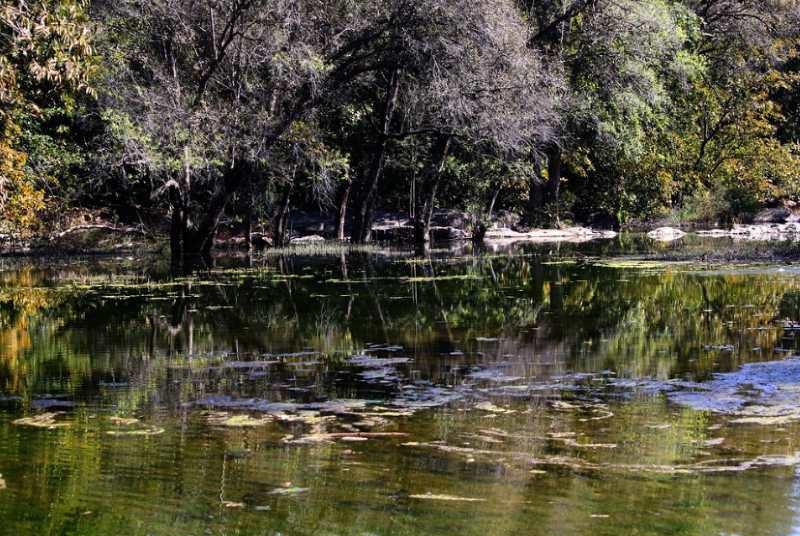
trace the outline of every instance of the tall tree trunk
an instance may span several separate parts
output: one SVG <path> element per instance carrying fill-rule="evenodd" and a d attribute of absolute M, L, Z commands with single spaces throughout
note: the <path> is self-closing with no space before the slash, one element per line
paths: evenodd
<path fill-rule="evenodd" d="M 183 226 L 184 230 L 183 243 L 183 270 L 186 272 L 198 267 L 211 266 L 212 257 L 211 252 L 220 220 L 232 196 L 249 177 L 252 170 L 248 163 L 240 162 L 228 169 L 223 179 L 210 199 L 204 204 L 202 217 L 196 226 L 187 218 L 188 212 L 184 211 Z"/>
<path fill-rule="evenodd" d="M 536 156 L 532 163 L 534 167 L 534 172 L 529 181 L 528 188 L 527 218 L 526 218 L 528 225 L 538 225 L 541 221 L 543 210 L 545 205 L 546 185 L 546 181 L 542 169 L 542 161 Z"/>
<path fill-rule="evenodd" d="M 291 203 L 291 197 L 294 187 L 294 172 L 293 174 L 292 181 L 286 186 L 274 218 L 273 233 L 273 242 L 276 247 L 285 247 L 288 243 L 288 216 Z"/>
<path fill-rule="evenodd" d="M 544 207 L 545 199 L 545 181 L 542 175 L 540 166 L 536 163 L 536 171 L 531 178 L 529 184 L 529 199 L 528 208 L 532 216 L 534 216 L 540 212 Z"/>
<path fill-rule="evenodd" d="M 253 249 L 252 239 L 253 221 L 253 207 L 254 201 L 252 192 L 248 191 L 246 195 L 245 202 L 246 203 L 244 219 L 244 241 L 247 253 L 250 254 Z"/>
<path fill-rule="evenodd" d="M 553 144 L 547 152 L 548 162 L 547 202 L 553 205 L 555 211 L 555 224 L 559 225 L 559 204 L 562 158 L 561 148 Z"/>
<path fill-rule="evenodd" d="M 183 247 L 185 232 L 184 210 L 180 192 L 176 186 L 170 188 L 169 196 L 171 206 L 170 239 L 171 267 L 174 274 L 178 275 L 182 271 Z"/>
<path fill-rule="evenodd" d="M 368 172 L 362 185 L 362 192 L 358 203 L 351 235 L 351 243 L 365 243 L 370 240 L 375 196 L 383 172 L 388 144 L 391 125 L 396 106 L 400 83 L 400 71 L 396 69 L 391 72 L 387 86 L 385 100 L 381 109 L 382 115 L 382 128 L 379 142 L 375 148 Z"/>
<path fill-rule="evenodd" d="M 337 197 L 336 232 L 336 238 L 342 242 L 345 238 L 345 231 L 347 210 L 347 206 L 352 186 L 352 182 L 349 180 L 340 185 Z"/>
<path fill-rule="evenodd" d="M 414 222 L 414 235 L 415 245 L 418 254 L 424 254 L 428 252 L 430 245 L 430 236 L 432 216 L 434 211 L 436 195 L 440 184 L 443 170 L 451 142 L 451 135 L 439 135 L 435 141 L 432 153 L 431 168 L 427 175 L 426 186 L 424 190 L 424 198 L 419 209 L 415 211 L 417 215 Z"/>
<path fill-rule="evenodd" d="M 493 194 L 487 209 L 487 222 L 491 222 L 496 202 L 502 189 L 502 185 L 498 185 Z"/>

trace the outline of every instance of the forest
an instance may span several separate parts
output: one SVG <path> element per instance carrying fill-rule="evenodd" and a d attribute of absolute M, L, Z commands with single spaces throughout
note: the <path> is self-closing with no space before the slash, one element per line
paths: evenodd
<path fill-rule="evenodd" d="M 292 211 L 318 212 L 333 221 L 329 237 L 361 244 L 373 240 L 373 221 L 382 211 L 405 213 L 412 223 L 412 242 L 428 244 L 435 211 L 452 209 L 469 215 L 479 235 L 499 213 L 518 215 L 518 225 L 549 228 L 573 223 L 616 229 L 658 219 L 707 225 L 746 220 L 763 207 L 794 207 L 800 197 L 800 4 L 792 0 L 6 0 L 0 10 L 0 228 L 4 237 L 48 236 L 87 222 L 134 229 L 167 239 L 174 264 L 208 256 L 220 231 L 243 237 L 248 246 L 256 236 L 279 247 L 290 239 Z"/>

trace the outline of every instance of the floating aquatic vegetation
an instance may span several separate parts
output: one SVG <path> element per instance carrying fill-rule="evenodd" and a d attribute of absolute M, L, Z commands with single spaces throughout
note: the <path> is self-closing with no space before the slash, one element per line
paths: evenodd
<path fill-rule="evenodd" d="M 166 429 L 156 426 L 144 426 L 146 427 L 123 430 L 110 430 L 105 433 L 108 435 L 118 437 L 126 437 L 130 436 L 135 437 L 147 437 L 160 435 L 164 433 Z"/>
<path fill-rule="evenodd" d="M 273 421 L 273 416 L 267 416 L 256 418 L 250 416 L 246 414 L 231 415 L 225 412 L 209 412 L 206 416 L 208 423 L 214 426 L 218 426 L 230 428 L 245 428 L 263 426 Z"/>
<path fill-rule="evenodd" d="M 465 497 L 441 494 L 434 494 L 430 492 L 423 494 L 408 495 L 408 497 L 412 499 L 437 501 L 460 502 L 485 502 L 487 499 L 479 498 Z"/>
<path fill-rule="evenodd" d="M 702 390 L 675 390 L 668 394 L 670 400 L 698 409 L 711 411 L 736 417 L 730 422 L 746 424 L 781 424 L 800 419 L 800 358 L 790 358 L 785 360 L 746 364 L 736 372 L 717 374 L 713 380 L 699 385 Z"/>
<path fill-rule="evenodd" d="M 40 414 L 17 419 L 13 421 L 13 425 L 50 429 L 65 428 L 71 425 L 70 423 L 56 420 L 56 419 L 65 414 L 62 412 L 48 412 Z"/>
<path fill-rule="evenodd" d="M 461 280 L 480 280 L 484 277 L 473 274 L 461 274 L 459 275 L 450 275 L 428 276 L 407 277 L 403 279 L 403 282 L 408 283 L 414 283 L 437 282 Z"/>
<path fill-rule="evenodd" d="M 278 413 L 295 411 L 302 409 L 303 405 L 291 402 L 271 402 L 266 400 L 253 398 L 241 399 L 234 398 L 226 395 L 214 396 L 212 395 L 194 402 L 194 405 L 202 407 L 235 409 L 262 412 L 265 413 Z"/>
<path fill-rule="evenodd" d="M 130 418 L 115 416 L 109 418 L 110 423 L 117 426 L 131 426 L 139 423 L 139 419 L 135 418 Z"/>
<path fill-rule="evenodd" d="M 337 440 L 352 442 L 366 441 L 373 438 L 388 438 L 407 437 L 409 433 L 398 432 L 315 432 L 296 437 L 288 437 L 283 439 L 282 442 L 288 444 L 308 444 L 330 442 Z"/>
<path fill-rule="evenodd" d="M 517 411 L 499 407 L 488 401 L 484 401 L 477 404 L 473 407 L 476 409 L 492 413 L 504 414 L 513 413 Z"/>
<path fill-rule="evenodd" d="M 613 443 L 584 443 L 577 441 L 575 433 L 551 433 L 547 435 L 549 439 L 560 442 L 569 447 L 581 449 L 612 449 L 617 447 L 617 444 Z"/>
<path fill-rule="evenodd" d="M 418 409 L 438 407 L 444 406 L 463 399 L 470 390 L 466 389 L 460 391 L 452 388 L 440 387 L 428 385 L 404 385 L 401 393 L 391 400 L 388 405 L 402 408 L 413 409 Z"/>
<path fill-rule="evenodd" d="M 785 455 L 762 455 L 752 458 L 713 459 L 687 464 L 664 465 L 654 464 L 636 464 L 591 462 L 580 458 L 561 456 L 536 457 L 526 452 L 499 451 L 456 446 L 438 443 L 408 442 L 401 445 L 408 447 L 434 449 L 442 452 L 466 455 L 472 458 L 476 456 L 486 456 L 489 461 L 508 459 L 513 459 L 522 464 L 537 466 L 554 466 L 580 470 L 667 474 L 696 474 L 741 472 L 758 468 L 774 466 L 793 466 L 800 465 L 800 451 Z"/>
<path fill-rule="evenodd" d="M 606 268 L 621 269 L 656 270 L 662 270 L 669 267 L 680 266 L 689 266 L 693 263 L 682 261 L 661 261 L 641 259 L 616 259 L 614 260 L 600 260 L 592 262 L 592 265 Z"/>
<path fill-rule="evenodd" d="M 274 489 L 269 492 L 270 495 L 275 495 L 284 496 L 295 495 L 307 492 L 309 488 L 304 488 L 293 486 L 290 485 L 277 488 Z"/>
<path fill-rule="evenodd" d="M 477 380 L 483 380 L 501 383 L 507 383 L 519 381 L 523 379 L 523 377 L 506 375 L 502 368 L 488 368 L 469 373 L 467 376 L 472 379 Z"/>
<path fill-rule="evenodd" d="M 411 363 L 412 359 L 404 357 L 392 358 L 381 358 L 365 355 L 361 355 L 357 356 L 353 356 L 346 360 L 348 364 L 354 365 L 366 368 L 378 368 L 395 365 Z M 369 351 L 378 351 L 376 350 L 386 351 L 386 348 L 370 348 Z"/>
<path fill-rule="evenodd" d="M 730 352 L 735 352 L 735 346 L 731 344 L 721 344 L 719 345 L 703 345 L 703 349 L 707 351 Z"/>
<path fill-rule="evenodd" d="M 366 351 L 383 351 L 392 352 L 401 351 L 405 348 L 401 345 L 385 344 L 366 344 Z"/>

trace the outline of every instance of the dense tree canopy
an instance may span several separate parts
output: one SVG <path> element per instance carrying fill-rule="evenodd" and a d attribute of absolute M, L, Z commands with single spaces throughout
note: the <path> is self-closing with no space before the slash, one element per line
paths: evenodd
<path fill-rule="evenodd" d="M 0 200 L 4 232 L 43 231 L 65 207 L 104 211 L 104 217 L 168 232 L 176 264 L 208 255 L 220 226 L 248 237 L 256 227 L 281 245 L 289 238 L 288 215 L 292 209 L 319 210 L 335 221 L 335 236 L 358 242 L 370 241 L 375 210 L 403 211 L 413 220 L 416 243 L 428 243 L 435 208 L 468 209 L 481 221 L 500 208 L 520 213 L 528 225 L 557 225 L 567 221 L 612 225 L 666 216 L 707 221 L 746 219 L 762 206 L 800 202 L 800 60 L 800 6 L 793 0 L 118 0 L 12 0 L 0 10 Z"/>

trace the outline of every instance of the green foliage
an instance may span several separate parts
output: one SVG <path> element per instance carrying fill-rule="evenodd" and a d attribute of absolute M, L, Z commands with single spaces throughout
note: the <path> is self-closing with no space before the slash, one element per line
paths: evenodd
<path fill-rule="evenodd" d="M 320 27 L 290 1 L 236 4 L 234 11 L 215 1 L 183 10 L 177 3 L 148 1 L 92 4 L 82 0 L 12 0 L 0 8 L 0 205 L 3 231 L 35 231 L 44 213 L 58 213 L 70 203 L 109 210 L 122 219 L 159 221 L 177 206 L 186 212 L 185 224 L 271 220 L 277 205 L 332 212 L 340 199 L 361 202 L 378 148 L 388 139 L 375 197 L 383 209 L 412 213 L 431 171 L 432 139 L 444 134 L 453 138 L 437 187 L 435 206 L 470 211 L 481 217 L 500 210 L 529 213 L 526 222 L 546 225 L 566 220 L 615 224 L 667 215 L 709 222 L 741 220 L 766 205 L 800 201 L 800 68 L 796 6 L 734 1 L 739 10 L 724 10 L 722 4 L 664 0 L 590 2 L 542 0 L 522 14 L 512 2 L 499 2 L 495 13 L 485 5 L 429 2 L 430 20 L 420 21 L 396 0 L 343 1 L 325 7 L 331 28 Z M 390 68 L 402 70 L 395 113 L 382 125 Z M 534 98 L 509 98 L 502 88 L 520 85 Z M 391 13 L 401 33 L 384 29 L 381 13 Z M 523 43 L 514 31 L 528 24 L 531 41 Z M 490 62 L 482 51 L 499 47 L 505 52 Z M 231 177 L 242 162 L 247 166 L 246 180 Z M 561 168 L 550 178 L 548 169 L 556 154 Z M 227 36 L 222 17 L 238 30 Z M 206 213 L 212 203 L 221 213 Z"/>
<path fill-rule="evenodd" d="M 91 26 L 85 12 L 85 2 L 74 0 L 40 0 L 29 2 L 19 0 L 8 3 L 0 9 L 0 122 L 0 209 L 6 231 L 24 232 L 35 228 L 38 223 L 37 213 L 45 207 L 44 189 L 53 189 L 68 174 L 71 167 L 80 162 L 81 156 L 69 126 L 69 117 L 77 109 L 79 96 L 93 93 L 91 82 L 97 66 L 91 42 Z"/>

